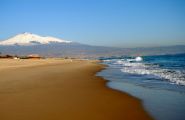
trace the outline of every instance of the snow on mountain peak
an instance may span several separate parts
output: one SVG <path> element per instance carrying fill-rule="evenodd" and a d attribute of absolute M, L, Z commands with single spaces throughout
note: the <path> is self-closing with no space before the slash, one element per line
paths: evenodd
<path fill-rule="evenodd" d="M 7 40 L 1 41 L 0 40 L 0 45 L 29 45 L 42 44 L 57 43 L 71 43 L 71 41 L 67 41 L 53 37 L 48 37 L 50 36 L 45 37 L 30 33 L 26 32 L 25 33 L 19 34 Z"/>

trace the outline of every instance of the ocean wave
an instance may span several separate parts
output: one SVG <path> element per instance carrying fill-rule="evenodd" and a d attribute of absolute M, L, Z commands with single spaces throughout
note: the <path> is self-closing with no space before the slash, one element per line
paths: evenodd
<path fill-rule="evenodd" d="M 113 64 L 117 64 L 122 66 L 121 71 L 124 72 L 132 74 L 146 75 L 150 75 L 158 77 L 162 79 L 164 79 L 176 84 L 181 85 L 185 85 L 185 71 L 178 70 L 164 69 L 161 68 L 157 65 L 152 64 L 148 64 L 141 62 L 134 62 L 131 60 L 124 59 L 115 61 L 114 62 Z"/>

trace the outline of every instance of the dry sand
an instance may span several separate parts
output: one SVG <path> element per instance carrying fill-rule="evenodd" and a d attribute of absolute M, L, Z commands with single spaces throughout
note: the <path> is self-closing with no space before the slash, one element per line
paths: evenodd
<path fill-rule="evenodd" d="M 141 120 L 152 119 L 145 111 L 142 106 L 140 101 L 137 99 L 132 97 L 127 94 L 110 89 L 105 86 L 106 81 L 99 77 L 94 76 L 97 72 L 103 69 L 103 66 L 98 64 L 94 61 L 87 61 L 73 60 L 73 62 L 70 60 L 57 60 L 51 59 L 49 60 L 0 60 L 0 120 Z"/>

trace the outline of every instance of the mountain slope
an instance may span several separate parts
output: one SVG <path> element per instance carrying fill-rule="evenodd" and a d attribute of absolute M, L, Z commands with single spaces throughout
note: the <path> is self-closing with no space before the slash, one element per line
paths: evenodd
<path fill-rule="evenodd" d="M 112 47 L 94 46 L 77 43 L 69 41 L 65 41 L 57 38 L 49 37 L 43 37 L 33 34 L 25 33 L 23 34 L 16 35 L 16 36 L 5 41 L 0 42 L 0 52 L 3 54 L 19 55 L 38 54 L 42 56 L 51 57 L 69 57 L 92 58 L 112 56 L 137 55 L 135 56 L 151 55 L 155 55 L 185 53 L 185 45 L 174 46 L 162 47 L 142 48 L 118 48 Z"/>
<path fill-rule="evenodd" d="M 19 34 L 7 40 L 1 41 L 0 40 L 0 45 L 31 45 L 42 44 L 57 43 L 69 43 L 72 41 L 67 41 L 52 37 L 44 37 L 34 34 L 29 33 L 25 32 L 27 33 Z"/>

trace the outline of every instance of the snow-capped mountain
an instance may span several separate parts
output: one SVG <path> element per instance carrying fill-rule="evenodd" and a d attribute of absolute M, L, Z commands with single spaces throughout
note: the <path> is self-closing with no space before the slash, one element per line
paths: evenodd
<path fill-rule="evenodd" d="M 45 37 L 30 33 L 24 32 L 26 33 L 20 34 L 19 34 L 7 40 L 1 41 L 0 40 L 0 45 L 25 45 L 23 46 L 27 45 L 26 46 L 39 44 L 43 44 L 56 43 L 71 43 L 71 41 L 68 41 L 60 39 L 53 37 L 48 37 L 50 36 Z"/>
<path fill-rule="evenodd" d="M 120 56 L 141 55 L 151 55 L 166 54 L 170 54 L 185 53 L 185 47 L 184 45 L 178 46 L 160 47 L 146 48 L 119 48 L 111 47 L 95 46 L 78 43 L 69 41 L 67 41 L 52 37 L 44 37 L 37 35 L 29 33 L 22 33 L 24 34 L 19 34 L 9 39 L 4 41 L 0 41 L 0 55 L 8 55 L 6 54 L 13 55 L 26 56 L 30 54 L 38 54 L 42 56 L 51 57 L 68 57 L 89 58 L 95 58 L 105 56 Z"/>

